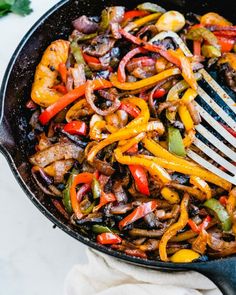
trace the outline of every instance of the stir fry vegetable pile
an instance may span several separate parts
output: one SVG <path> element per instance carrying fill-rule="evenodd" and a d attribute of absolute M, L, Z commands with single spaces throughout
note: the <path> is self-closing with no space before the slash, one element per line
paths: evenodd
<path fill-rule="evenodd" d="M 201 120 L 194 102 L 197 95 L 197 81 L 201 79 L 198 70 L 204 67 L 214 67 L 225 75 L 226 82 L 235 91 L 236 79 L 236 27 L 222 16 L 211 12 L 201 16 L 190 14 L 186 16 L 177 11 L 167 11 L 154 3 L 144 3 L 129 11 L 120 6 L 103 9 L 100 17 L 89 17 L 84 15 L 73 21 L 74 30 L 68 40 L 57 40 L 51 43 L 44 53 L 36 71 L 30 100 L 26 106 L 32 111 L 30 137 L 35 143 L 35 151 L 30 157 L 33 177 L 44 193 L 48 195 L 57 210 L 77 228 L 79 232 L 103 245 L 136 257 L 178 262 L 190 262 L 194 260 L 206 260 L 210 257 L 222 257 L 236 253 L 236 190 L 231 184 L 201 167 L 186 156 L 187 149 L 191 148 L 200 153 L 192 144 L 195 136 L 195 127 Z M 178 40 L 168 37 L 161 40 L 154 37 L 161 32 L 177 32 L 181 42 L 185 42 L 193 54 L 188 58 L 182 50 Z"/>

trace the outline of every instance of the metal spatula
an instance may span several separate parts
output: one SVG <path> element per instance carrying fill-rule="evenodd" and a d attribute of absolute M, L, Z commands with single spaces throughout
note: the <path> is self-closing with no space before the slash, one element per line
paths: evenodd
<path fill-rule="evenodd" d="M 236 166 L 231 163 L 236 161 L 236 153 L 234 149 L 236 146 L 236 138 L 225 129 L 218 120 L 223 121 L 225 126 L 226 125 L 236 132 L 236 123 L 234 119 L 236 114 L 236 103 L 212 77 L 206 70 L 201 69 L 197 72 L 202 75 L 203 86 L 198 86 L 197 92 L 200 97 L 202 102 L 196 102 L 196 105 L 201 116 L 210 127 L 206 128 L 202 123 L 194 127 L 197 132 L 193 144 L 208 157 L 209 161 L 204 158 L 194 151 L 190 149 L 187 150 L 187 156 L 199 164 L 222 178 L 236 185 Z M 187 57 L 192 57 L 193 55 L 179 36 L 175 32 L 170 31 L 160 33 L 150 40 L 150 43 L 167 38 L 172 38 Z M 218 169 L 219 165 L 225 169 Z M 203 89 L 203 87 L 208 89 Z M 215 118 L 213 115 L 215 113 Z"/>

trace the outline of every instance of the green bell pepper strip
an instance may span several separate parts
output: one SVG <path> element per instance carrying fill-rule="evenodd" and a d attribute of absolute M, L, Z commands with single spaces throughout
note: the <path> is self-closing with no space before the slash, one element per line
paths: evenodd
<path fill-rule="evenodd" d="M 71 203 L 70 194 L 70 189 L 74 178 L 78 173 L 78 171 L 74 169 L 73 169 L 69 178 L 67 182 L 66 188 L 63 190 L 62 195 L 62 201 L 64 205 L 67 212 L 71 214 L 73 211 Z"/>
<path fill-rule="evenodd" d="M 105 10 L 102 10 L 101 15 L 100 30 L 101 32 L 106 31 L 109 25 L 109 14 L 107 9 L 103 9 Z"/>
<path fill-rule="evenodd" d="M 81 208 L 81 205 L 80 208 L 81 212 L 85 215 L 87 215 L 92 212 L 93 209 L 95 205 L 95 202 L 93 202 L 85 209 Z"/>
<path fill-rule="evenodd" d="M 92 226 L 92 230 L 93 232 L 98 234 L 100 233 L 104 233 L 108 232 L 112 233 L 113 232 L 109 227 L 96 224 Z"/>
<path fill-rule="evenodd" d="M 232 226 L 232 222 L 230 217 L 228 213 L 225 208 L 221 205 L 219 201 L 213 198 L 212 198 L 204 202 L 203 206 L 207 207 L 208 208 L 214 212 L 215 216 L 218 218 L 221 223 L 222 228 L 224 231 L 228 231 L 230 230 Z"/>
<path fill-rule="evenodd" d="M 169 126 L 168 129 L 168 150 L 172 153 L 182 157 L 186 156 L 186 153 L 182 138 L 179 130 L 178 129 L 171 126 Z"/>
<path fill-rule="evenodd" d="M 102 190 L 99 182 L 95 177 L 92 182 L 91 187 L 93 195 L 93 198 L 96 199 L 100 197 L 102 192 Z"/>
<path fill-rule="evenodd" d="M 78 45 L 76 41 L 72 41 L 70 44 L 70 48 L 73 55 L 75 59 L 77 64 L 83 64 L 84 66 L 85 73 L 87 78 L 90 78 L 92 76 L 92 72 L 89 67 L 86 63 L 83 57 L 82 51 L 80 47 Z"/>

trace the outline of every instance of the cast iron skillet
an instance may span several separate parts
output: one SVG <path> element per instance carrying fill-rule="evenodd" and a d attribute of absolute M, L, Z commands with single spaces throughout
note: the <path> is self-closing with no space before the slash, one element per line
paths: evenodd
<path fill-rule="evenodd" d="M 32 148 L 29 141 L 28 134 L 29 128 L 27 124 L 28 120 L 28 114 L 25 109 L 25 102 L 29 99 L 35 68 L 41 58 L 43 52 L 48 45 L 54 40 L 60 38 L 67 38 L 71 30 L 71 21 L 80 15 L 84 14 L 91 15 L 98 15 L 105 6 L 118 5 L 122 5 L 131 8 L 145 0 L 134 0 L 130 1 L 122 0 L 90 0 L 70 1 L 66 0 L 57 4 L 42 17 L 37 22 L 26 35 L 22 40 L 12 57 L 4 77 L 0 95 L 1 102 L 0 107 L 0 150 L 6 158 L 11 168 L 14 175 L 26 194 L 38 209 L 57 226 L 64 231 L 81 242 L 97 250 L 130 263 L 149 268 L 168 271 L 195 270 L 209 277 L 222 291 L 226 295 L 231 295 L 236 294 L 236 257 L 225 258 L 206 262 L 202 262 L 183 264 L 175 264 L 149 260 L 145 260 L 125 255 L 97 244 L 81 234 L 59 214 L 51 203 L 50 198 L 44 195 L 36 185 L 32 179 L 30 171 L 30 166 L 28 162 L 28 156 Z M 236 16 L 236 5 L 232 6 L 232 0 L 211 0 L 204 2 L 200 0 L 196 1 L 188 0 L 164 0 L 157 3 L 168 9 L 175 9 L 187 12 L 191 11 L 200 14 L 211 11 L 216 11 L 235 22 L 231 17 Z"/>

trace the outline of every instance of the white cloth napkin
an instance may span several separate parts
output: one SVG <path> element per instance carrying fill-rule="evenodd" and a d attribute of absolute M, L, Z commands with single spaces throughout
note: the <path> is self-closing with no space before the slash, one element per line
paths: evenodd
<path fill-rule="evenodd" d="M 88 248 L 87 252 L 88 260 L 88 264 L 82 265 L 79 264 L 74 266 L 69 273 L 65 281 L 65 286 L 64 295 L 131 295 L 132 293 L 136 295 L 200 295 L 218 295 L 222 294 L 210 280 L 204 276 L 194 271 L 182 272 L 163 272 L 144 268 L 125 263 L 114 258 Z"/>

